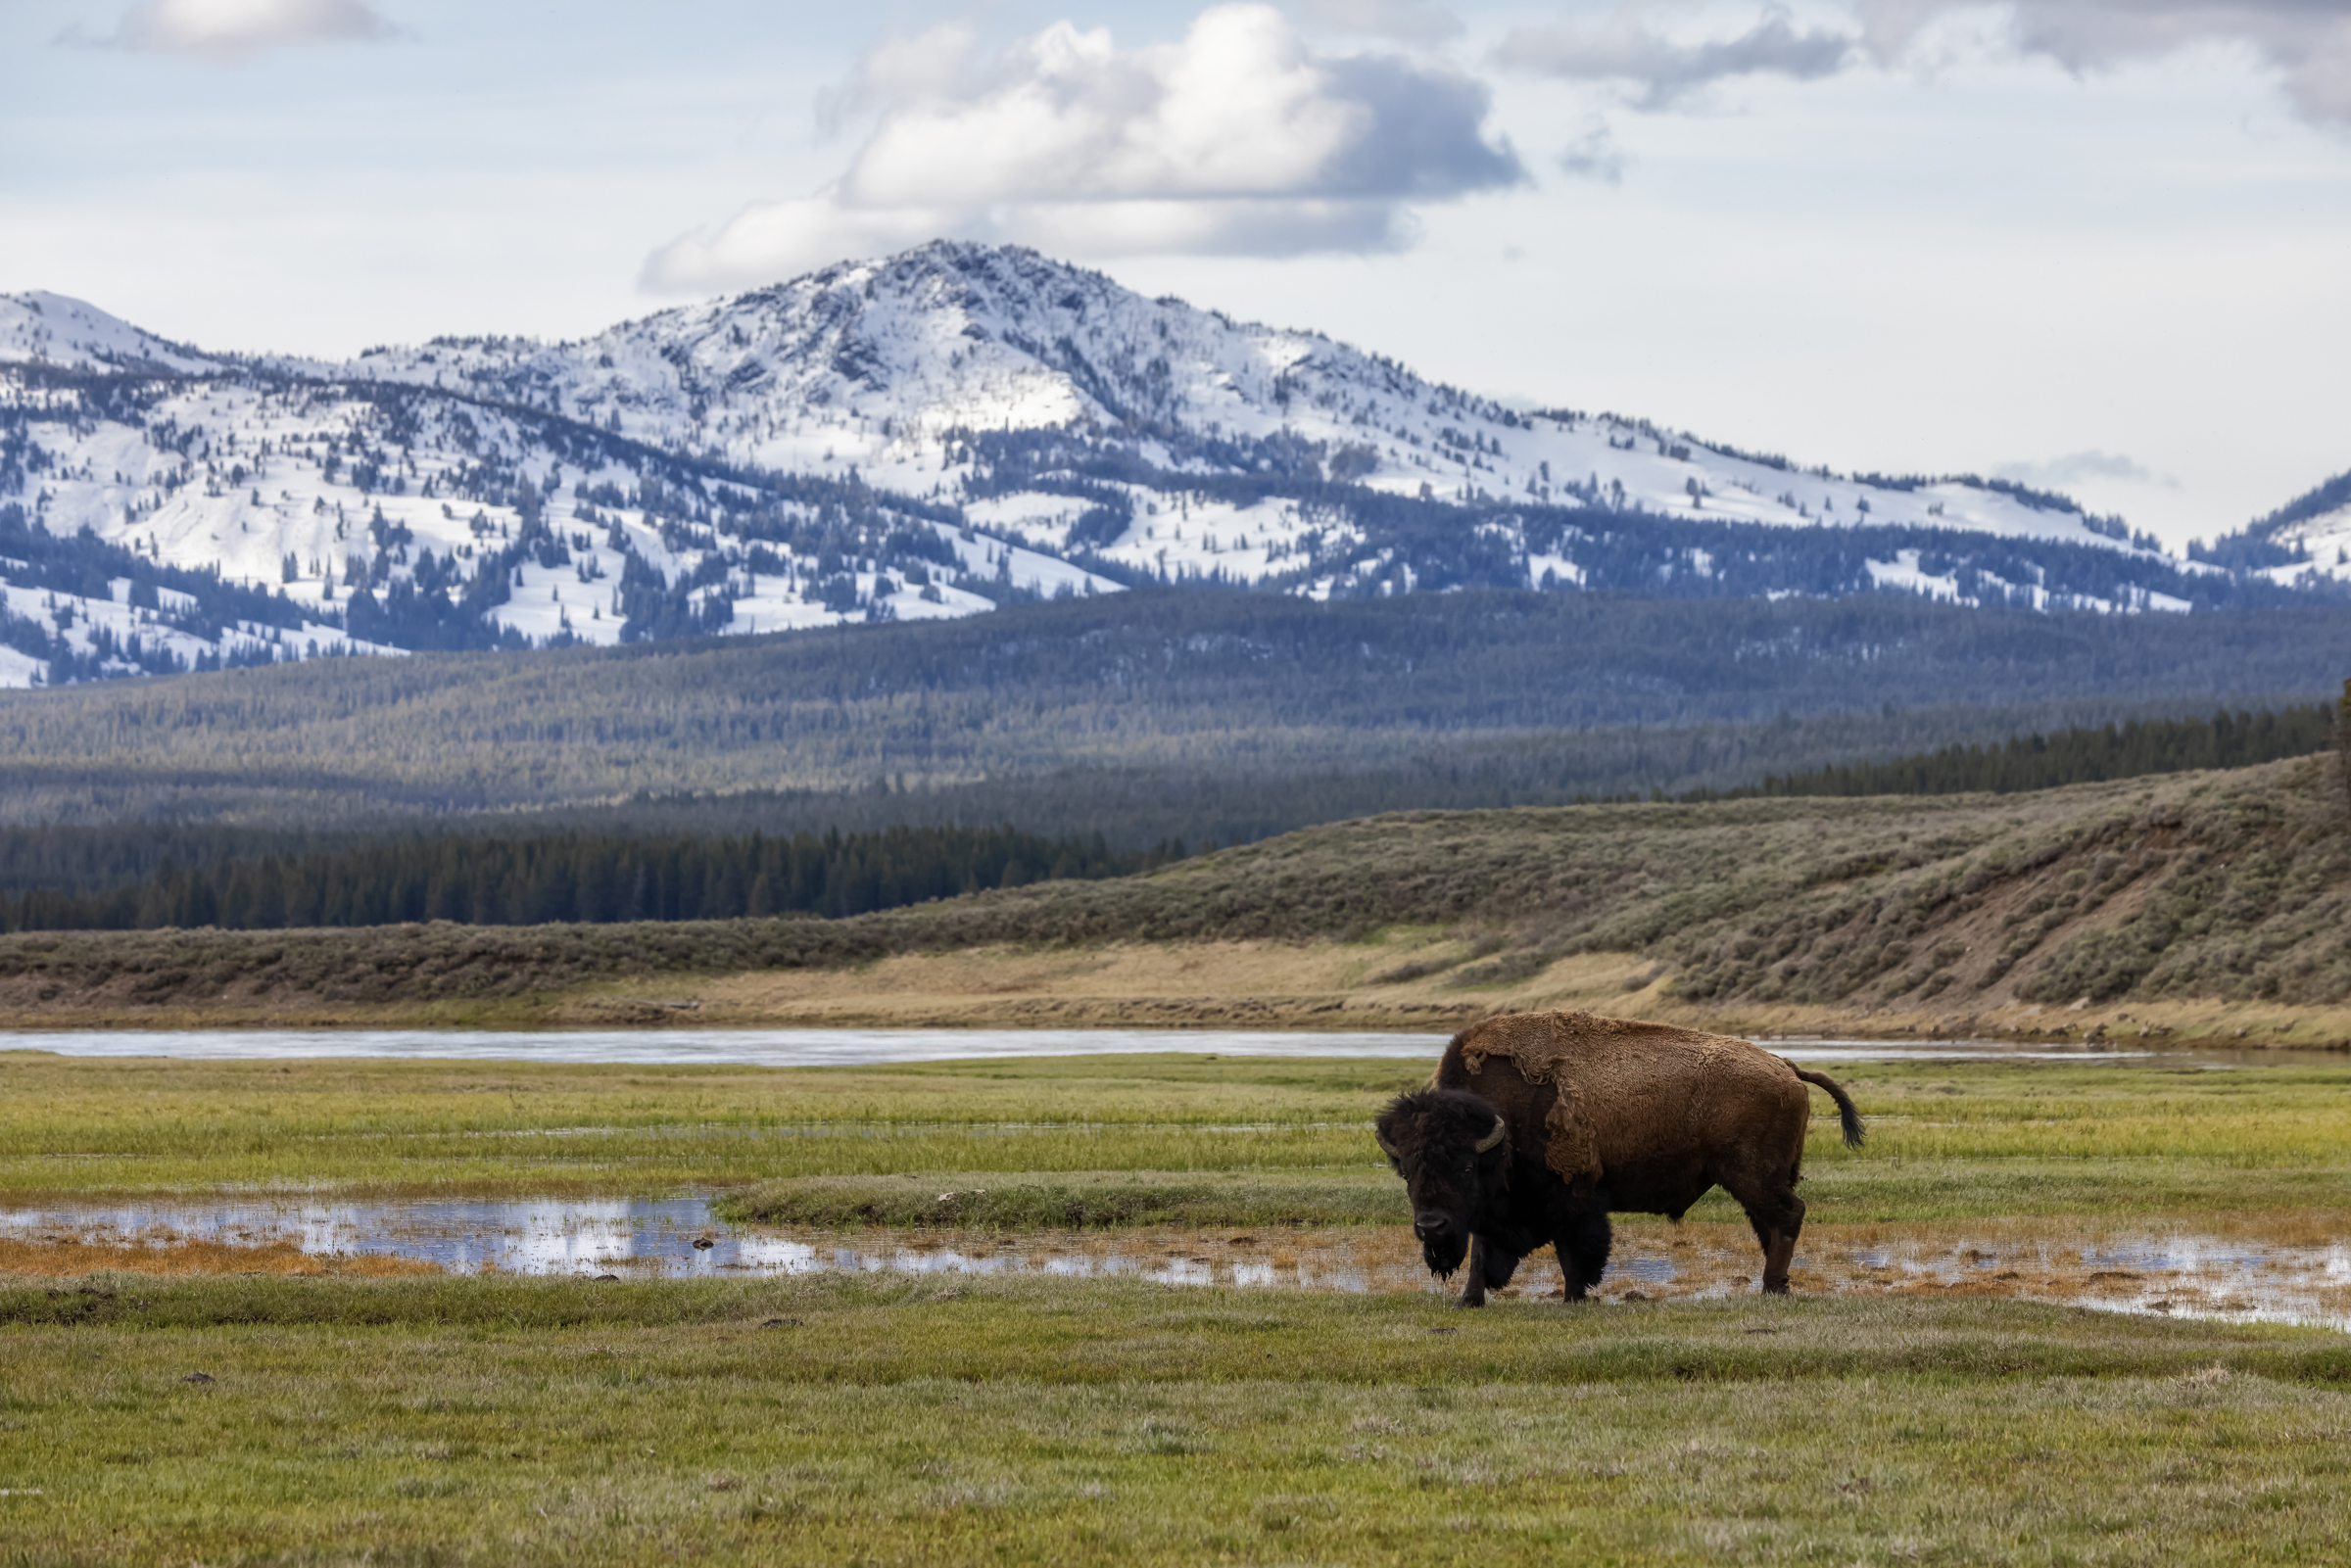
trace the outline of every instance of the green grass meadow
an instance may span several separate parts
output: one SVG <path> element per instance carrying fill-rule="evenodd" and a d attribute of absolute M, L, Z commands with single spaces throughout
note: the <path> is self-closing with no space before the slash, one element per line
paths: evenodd
<path fill-rule="evenodd" d="M 2351 1338 L 2323 1329 L 2129 1316 L 1986 1297 L 1804 1297 L 1564 1305 L 1528 1296 L 1463 1314 L 1434 1297 L 1164 1286 L 1138 1280 L 876 1274 L 728 1280 L 153 1278 L 0 1281 L 0 1563 L 410 1564 L 564 1563 L 1784 1563 L 2275 1564 L 2351 1555 Z M 0 1054 L 0 1186 L 13 1204 L 156 1193 L 524 1194 L 726 1192 L 740 1211 L 840 1226 L 1401 1224 L 1401 1188 L 1370 1148 L 1367 1117 L 1427 1069 L 1410 1063 L 1131 1057 L 782 1070 L 423 1062 L 194 1063 Z M 2157 1059 L 2142 1065 L 1932 1062 L 1837 1068 L 1872 1122 L 1868 1146 L 1845 1151 L 1823 1095 L 1804 1188 L 1814 1226 L 1998 1217 L 2205 1226 L 2278 1215 L 2340 1236 L 2351 1195 L 2351 1061 L 2293 1061 L 2224 1071 Z M 932 1208 L 956 1176 L 984 1177 L 994 1207 Z"/>
<path fill-rule="evenodd" d="M 1426 1080 L 1426 1066 L 1407 1061 L 1222 1059 L 1176 1054 L 794 1069 L 378 1060 L 214 1063 L 0 1052 L 0 1193 L 11 1201 L 248 1189 L 368 1195 L 667 1195 L 689 1189 L 726 1192 L 739 1212 L 808 1223 L 940 1223 L 1002 1229 L 1037 1223 L 1013 1181 L 990 1188 L 1007 1208 L 926 1215 L 919 1201 L 941 1175 L 1033 1176 L 1029 1185 L 1116 1192 L 1098 1223 L 1352 1223 L 1402 1219 L 1401 1189 L 1372 1145 L 1367 1123 L 1389 1097 Z M 1864 1151 L 1844 1149 L 1827 1096 L 1816 1093 L 1803 1190 L 1814 1223 L 2059 1214 L 2123 1219 L 2351 1207 L 2351 1057 L 2294 1057 L 2230 1071 L 2158 1056 L 2130 1063 L 1957 1061 L 1859 1064 L 1831 1069 L 1856 1095 L 1871 1127 Z M 1736 1217 L 1718 1196 L 1693 1217 Z"/>
<path fill-rule="evenodd" d="M 734 1284 L 468 1280 L 360 1285 L 221 1280 L 88 1293 L 0 1293 L 8 1379 L 0 1415 L 0 1559 L 13 1563 L 968 1562 L 1765 1562 L 2266 1563 L 2329 1560 L 2344 1547 L 2351 1346 L 2317 1332 L 2118 1318 L 2006 1302 L 1737 1301 L 1577 1309 L 1511 1302 L 1469 1315 L 1418 1297 L 1328 1298 L 1081 1282 L 822 1277 Z"/>

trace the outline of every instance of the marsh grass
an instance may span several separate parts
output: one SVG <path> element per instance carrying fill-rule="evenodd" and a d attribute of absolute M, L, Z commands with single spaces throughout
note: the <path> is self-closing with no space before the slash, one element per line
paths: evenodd
<path fill-rule="evenodd" d="M 394 1196 L 732 1193 L 738 1210 L 805 1224 L 944 1224 L 938 1194 L 987 1188 L 949 1206 L 955 1225 L 1030 1229 L 1067 1224 L 1352 1224 L 1394 1220 L 1401 1189 L 1370 1143 L 1367 1123 L 1389 1097 L 1426 1077 L 1414 1062 L 1128 1056 L 798 1069 L 398 1061 L 208 1063 L 0 1053 L 0 1190 L 21 1200 L 171 1191 L 274 1190 Z M 1818 1094 L 1802 1190 L 1816 1223 L 2012 1215 L 2196 1216 L 2351 1205 L 2351 1061 L 2227 1071 L 2176 1070 L 2157 1057 L 2144 1066 L 1964 1062 L 1862 1064 L 1839 1069 L 1871 1123 L 1867 1148 L 1849 1152 L 1832 1135 L 1833 1110 Z M 1718 1193 L 1692 1213 L 1697 1220 L 1737 1217 Z"/>
<path fill-rule="evenodd" d="M 422 1562 L 1495 1561 L 1544 1554 L 1613 1564 L 1717 1560 L 2246 1563 L 2327 1559 L 2340 1551 L 2351 1354 L 2339 1335 L 2132 1319 L 2006 1303 L 1754 1301 L 1562 1308 L 1512 1302 L 1464 1315 L 1417 1298 L 1279 1297 L 1102 1282 L 835 1278 L 714 1284 L 215 1280 L 0 1291 L 0 1561 Z"/>
<path fill-rule="evenodd" d="M 87 1275 L 0 1282 L 0 1563 L 1021 1563 L 1722 1561 L 2264 1564 L 2341 1557 L 2351 1428 L 2351 1339 L 2320 1330 L 2117 1315 L 1962 1294 L 1552 1305 L 1525 1293 L 1469 1315 L 1431 1296 L 1168 1287 L 1131 1279 L 851 1274 L 718 1281 Z M 958 1226 L 1009 1225 L 1074 1203 L 1108 1245 L 1133 1225 L 1360 1223 L 1401 1191 L 1367 1145 L 1370 1114 L 1422 1064 L 1129 1058 L 791 1070 L 421 1062 L 194 1063 L 0 1055 L 0 1179 L 16 1197 L 259 1187 L 396 1192 L 732 1189 L 812 1223 L 899 1225 L 942 1192 L 988 1189 Z M 2219 1072 L 1931 1061 L 1844 1069 L 1874 1128 L 1858 1154 L 1822 1129 L 1806 1159 L 1812 1236 L 1893 1240 L 1900 1225 L 1968 1220 L 1993 1243 L 2182 1216 L 2317 1243 L 2339 1238 L 2346 1195 L 2343 1066 Z M 1737 1216 L 1713 1198 L 1682 1229 L 1628 1221 L 1627 1247 L 1736 1238 Z"/>
<path fill-rule="evenodd" d="M 1392 1225 L 1410 1221 L 1402 1186 L 1384 1166 L 1375 1169 L 1198 1171 L 932 1172 L 905 1175 L 802 1177 L 762 1184 L 720 1203 L 725 1218 L 837 1230 L 874 1226 L 893 1229 L 1002 1232 L 1123 1230 L 1146 1227 Z"/>

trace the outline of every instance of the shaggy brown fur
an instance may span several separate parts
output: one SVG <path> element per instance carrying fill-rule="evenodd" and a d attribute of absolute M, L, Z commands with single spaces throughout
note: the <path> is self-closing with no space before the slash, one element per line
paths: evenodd
<path fill-rule="evenodd" d="M 1763 1289 L 1783 1292 L 1805 1207 L 1795 1193 L 1810 1113 L 1807 1082 L 1828 1090 L 1839 1106 L 1847 1144 L 1862 1142 L 1860 1116 L 1842 1086 L 1737 1038 L 1582 1013 L 1511 1015 L 1477 1024 L 1450 1042 L 1428 1091 L 1400 1100 L 1382 1121 L 1382 1141 L 1412 1154 L 1397 1164 L 1411 1185 L 1436 1187 L 1418 1177 L 1429 1151 L 1457 1164 L 1455 1122 L 1482 1133 L 1476 1115 L 1454 1098 L 1472 1095 L 1508 1127 L 1507 1159 L 1495 1167 L 1496 1184 L 1478 1183 L 1477 1209 L 1487 1212 L 1491 1226 L 1464 1215 L 1460 1226 L 1477 1255 L 1511 1230 L 1511 1253 L 1566 1236 L 1579 1256 L 1559 1248 L 1570 1298 L 1598 1281 L 1608 1245 L 1605 1214 L 1610 1212 L 1657 1212 L 1677 1218 L 1718 1183 L 1743 1205 L 1764 1252 Z M 1431 1266 L 1458 1256 L 1437 1211 L 1457 1205 L 1431 1202 L 1426 1235 L 1439 1238 Z M 1506 1195 L 1512 1177 L 1550 1193 L 1536 1210 L 1532 1191 Z M 1483 1269 L 1473 1263 L 1465 1305 L 1482 1299 Z"/>

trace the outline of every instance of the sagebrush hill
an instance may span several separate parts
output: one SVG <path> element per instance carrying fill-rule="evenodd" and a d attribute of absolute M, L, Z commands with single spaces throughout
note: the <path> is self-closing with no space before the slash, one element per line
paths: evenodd
<path fill-rule="evenodd" d="M 2298 1041 L 2351 1039 L 2351 816 L 2338 758 L 2326 755 L 2226 772 L 2174 775 L 2021 794 L 1625 804 L 1394 815 L 1317 828 L 1122 879 L 1050 882 L 852 918 L 490 928 L 440 924 L 347 931 L 33 933 L 0 937 L 0 1009 L 14 1023 L 506 1022 L 655 1018 L 689 1005 L 709 1022 L 1374 1024 L 1449 1027 L 1484 1013 L 1565 1002 L 1738 1028 L 2091 1028 L 2169 1007 L 2199 1028 L 2280 1028 Z M 1123 994 L 1117 975 L 1147 970 L 1161 977 Z"/>

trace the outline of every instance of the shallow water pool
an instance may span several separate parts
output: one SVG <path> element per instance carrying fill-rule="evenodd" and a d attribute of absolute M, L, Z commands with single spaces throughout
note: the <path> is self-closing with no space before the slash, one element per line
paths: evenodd
<path fill-rule="evenodd" d="M 425 1261 L 449 1272 L 629 1278 L 708 1278 L 834 1272 L 1137 1278 L 1174 1286 L 1342 1291 L 1451 1291 L 1427 1273 L 1407 1227 L 998 1234 L 941 1231 L 837 1232 L 722 1223 L 707 1196 L 656 1200 L 581 1199 L 351 1202 L 254 1199 L 56 1204 L 0 1213 L 0 1238 L 26 1244 L 116 1246 L 163 1259 L 180 1244 L 210 1241 L 252 1250 L 290 1244 L 324 1266 L 339 1259 L 384 1257 Z M 1799 1249 L 1792 1277 L 1799 1294 L 2003 1296 L 2125 1310 L 2351 1327 L 2351 1238 L 2157 1231 L 2136 1233 L 2049 1222 L 1813 1227 Z M 1600 1294 L 1610 1302 L 1721 1297 L 1753 1289 L 1759 1259 L 1743 1225 L 1626 1225 Z M 1557 1261 L 1543 1253 L 1527 1260 L 1509 1295 L 1557 1295 Z"/>

